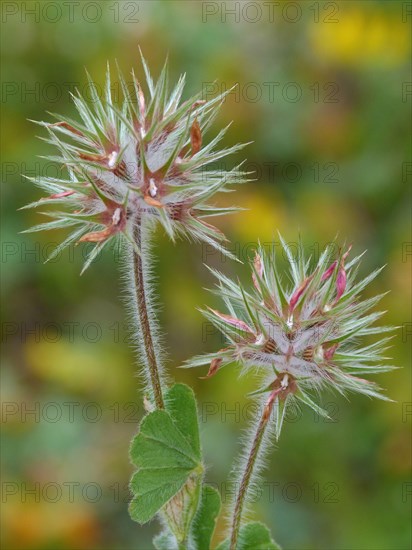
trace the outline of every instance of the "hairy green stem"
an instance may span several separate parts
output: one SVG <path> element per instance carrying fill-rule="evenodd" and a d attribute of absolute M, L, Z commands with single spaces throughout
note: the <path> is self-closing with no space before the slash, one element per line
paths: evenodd
<path fill-rule="evenodd" d="M 236 499 L 232 519 L 230 541 L 230 550 L 236 550 L 237 543 L 241 524 L 242 514 L 247 494 L 261 446 L 266 428 L 271 415 L 276 398 L 281 389 L 279 388 L 272 391 L 266 403 L 253 440 L 249 454 L 247 459 L 240 486 Z"/>
<path fill-rule="evenodd" d="M 144 350 L 147 360 L 147 365 L 156 408 L 160 409 L 164 409 L 164 402 L 162 392 L 162 388 L 155 348 L 153 331 L 149 313 L 144 273 L 145 273 L 142 256 L 146 250 L 147 242 L 142 247 L 142 231 L 141 220 L 135 225 L 134 238 L 136 244 L 140 251 L 140 255 L 133 249 L 133 270 L 135 286 L 135 296 L 140 327 Z"/>

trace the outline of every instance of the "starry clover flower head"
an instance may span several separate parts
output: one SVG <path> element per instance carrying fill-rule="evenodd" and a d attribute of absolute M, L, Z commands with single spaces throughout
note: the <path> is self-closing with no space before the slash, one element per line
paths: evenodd
<path fill-rule="evenodd" d="M 186 76 L 181 76 L 171 93 L 168 92 L 168 67 L 166 62 L 157 81 L 153 80 L 146 63 L 142 55 L 148 93 L 146 94 L 132 71 L 132 82 L 126 82 L 119 69 L 118 74 L 124 100 L 115 102 L 112 91 L 113 86 L 109 66 L 103 94 L 99 94 L 98 87 L 89 76 L 88 93 L 91 101 L 86 101 L 79 93 L 72 97 L 80 117 L 80 121 L 54 115 L 58 121 L 54 123 L 38 122 L 48 130 L 49 137 L 44 140 L 58 149 L 59 155 L 44 157 L 66 168 L 67 177 L 46 177 L 28 178 L 47 192 L 48 196 L 28 205 L 24 208 L 52 205 L 61 209 L 42 212 L 53 220 L 43 223 L 27 231 L 36 231 L 67 227 L 72 231 L 67 239 L 54 251 L 49 259 L 56 256 L 67 245 L 79 242 L 90 242 L 95 244 L 84 265 L 83 271 L 108 242 L 120 236 L 139 248 L 133 235 L 134 227 L 143 219 L 160 222 L 171 239 L 182 237 L 205 242 L 230 255 L 223 245 L 226 237 L 204 218 L 235 212 L 238 208 L 219 208 L 208 202 L 218 191 L 229 191 L 228 185 L 247 181 L 247 174 L 240 170 L 240 165 L 231 170 L 209 169 L 210 164 L 240 150 L 246 143 L 222 149 L 217 147 L 228 127 L 224 128 L 207 145 L 202 142 L 227 92 L 205 102 L 201 93 L 181 103 Z"/>
<path fill-rule="evenodd" d="M 339 252 L 337 259 L 331 260 L 335 245 L 327 246 L 314 267 L 310 259 L 305 258 L 303 246 L 299 243 L 297 255 L 281 238 L 282 252 L 287 259 L 289 280 L 285 282 L 279 272 L 276 262 L 275 246 L 268 252 L 260 245 L 251 264 L 252 272 L 251 288 L 247 290 L 238 282 L 234 282 L 221 273 L 212 270 L 218 281 L 216 293 L 223 299 L 227 312 L 223 313 L 212 308 L 202 311 L 206 318 L 223 333 L 227 340 L 227 346 L 215 353 L 195 357 L 186 363 L 186 367 L 210 365 L 206 378 L 212 376 L 225 366 L 235 362 L 241 365 L 242 372 L 253 370 L 261 381 L 261 386 L 253 395 L 271 392 L 276 398 L 276 433 L 279 437 L 287 404 L 299 401 L 309 406 L 319 414 L 328 415 L 313 399 L 328 387 L 342 394 L 354 392 L 385 399 L 374 382 L 365 379 L 362 375 L 392 370 L 392 366 L 384 364 L 384 353 L 391 337 L 383 336 L 393 328 L 372 326 L 384 314 L 373 310 L 383 295 L 362 300 L 361 292 L 380 273 L 379 268 L 361 281 L 355 280 L 362 254 L 349 261 L 350 248 Z M 379 338 L 375 343 L 363 344 L 361 338 L 379 334 Z"/>

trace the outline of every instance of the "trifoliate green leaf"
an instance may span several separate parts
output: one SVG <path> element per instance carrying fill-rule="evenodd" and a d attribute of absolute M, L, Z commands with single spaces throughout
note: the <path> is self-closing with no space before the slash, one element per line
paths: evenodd
<path fill-rule="evenodd" d="M 251 522 L 241 527 L 237 544 L 237 550 L 281 550 L 280 546 L 275 543 L 271 537 L 270 531 L 263 523 L 257 522 Z M 229 550 L 230 546 L 230 542 L 228 539 L 221 543 L 216 550 Z"/>
<path fill-rule="evenodd" d="M 193 393 L 188 387 L 180 384 L 172 387 L 166 395 L 166 410 L 158 410 L 146 415 L 141 424 L 140 431 L 133 441 L 130 452 L 131 459 L 138 471 L 133 475 L 131 483 L 131 490 L 134 496 L 129 507 L 131 518 L 142 524 L 148 521 L 175 495 L 179 492 L 190 478 L 195 483 L 200 482 L 203 469 L 201 461 L 196 406 Z"/>
<path fill-rule="evenodd" d="M 219 492 L 213 487 L 209 485 L 204 485 L 202 489 L 202 494 L 198 510 L 192 524 L 191 531 L 191 537 L 193 550 L 209 550 L 211 541 L 215 527 L 216 522 L 221 506 L 221 501 Z"/>

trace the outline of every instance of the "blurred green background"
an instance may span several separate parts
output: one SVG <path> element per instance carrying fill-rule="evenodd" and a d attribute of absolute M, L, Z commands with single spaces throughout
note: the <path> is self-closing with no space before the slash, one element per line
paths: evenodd
<path fill-rule="evenodd" d="M 128 446 L 143 410 L 133 353 L 127 343 L 128 326 L 123 307 L 119 266 L 121 259 L 108 251 L 80 278 L 82 248 L 77 246 L 47 265 L 42 264 L 52 244 L 62 240 L 60 232 L 24 235 L 18 233 L 41 220 L 37 212 L 16 210 L 41 195 L 21 174 L 54 174 L 58 169 L 37 156 L 52 153 L 36 136 L 40 130 L 27 119 L 49 120 L 46 110 L 76 117 L 68 92 L 75 86 L 85 90 L 84 66 L 102 83 L 107 60 L 143 76 L 138 54 L 139 44 L 156 75 L 169 52 L 171 77 L 187 71 L 186 97 L 202 88 L 208 94 L 239 84 L 224 105 L 212 131 L 234 120 L 223 145 L 253 140 L 246 150 L 248 168 L 256 172 L 256 181 L 217 201 L 221 204 L 234 203 L 249 210 L 216 222 L 232 240 L 232 248 L 245 261 L 258 238 L 267 243 L 278 228 L 290 242 L 300 235 L 314 254 L 337 235 L 341 242 L 353 242 L 356 253 L 369 249 L 361 268 L 363 274 L 385 263 L 387 267 L 365 295 L 392 290 L 383 300 L 387 324 L 399 325 L 391 352 L 398 370 L 378 378 L 395 404 L 354 396 L 350 402 L 327 395 L 322 399 L 336 421 L 327 423 L 308 412 L 289 420 L 276 451 L 269 458 L 265 481 L 256 490 L 256 516 L 269 524 L 284 549 L 401 550 L 411 546 L 410 420 L 411 266 L 410 202 L 411 160 L 409 153 L 411 99 L 409 2 L 197 2 L 172 0 L 139 2 L 2 2 L 2 288 L 4 303 L 2 321 L 3 366 L 2 377 L 2 536 L 4 549 L 150 549 L 156 523 L 140 528 L 127 514 L 127 485 L 132 469 L 128 460 Z M 159 295 L 162 305 L 161 320 L 170 354 L 169 369 L 175 379 L 189 383 L 198 395 L 208 480 L 227 492 L 226 480 L 232 458 L 239 449 L 238 437 L 252 413 L 246 395 L 251 383 L 229 368 L 210 380 L 198 380 L 202 372 L 176 370 L 188 356 L 221 347 L 220 337 L 212 333 L 195 307 L 216 301 L 203 289 L 213 284 L 203 262 L 246 280 L 247 270 L 207 249 L 181 242 L 174 247 L 160 231 L 157 237 Z M 228 159 L 227 167 L 243 159 Z M 221 536 L 223 524 L 219 524 L 216 541 Z"/>

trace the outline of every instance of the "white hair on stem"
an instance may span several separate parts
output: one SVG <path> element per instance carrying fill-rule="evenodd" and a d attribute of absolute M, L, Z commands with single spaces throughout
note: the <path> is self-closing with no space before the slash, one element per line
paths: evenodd
<path fill-rule="evenodd" d="M 157 407 L 163 408 L 163 401 L 162 394 L 167 382 L 164 367 L 165 355 L 161 332 L 159 328 L 157 317 L 159 306 L 155 290 L 155 280 L 153 275 L 154 257 L 151 252 L 152 238 L 154 227 L 153 221 L 142 216 L 140 223 L 136 223 L 135 234 L 139 240 L 138 244 L 140 251 L 140 255 L 131 243 L 126 245 L 127 249 L 126 260 L 124 264 L 124 276 L 127 282 L 126 291 L 126 306 L 133 324 L 133 331 L 132 338 L 134 347 L 142 366 L 139 370 L 139 374 L 142 375 L 147 395 L 155 402 Z"/>
<path fill-rule="evenodd" d="M 237 496 L 245 469 L 250 456 L 257 430 L 260 423 L 263 411 L 268 396 L 264 396 L 257 401 L 256 414 L 249 426 L 244 429 L 240 437 L 239 446 L 242 449 L 240 454 L 235 460 L 230 476 L 230 480 L 233 484 L 234 490 L 231 494 L 231 500 L 226 515 L 226 519 L 229 528 L 231 523 Z M 255 460 L 253 469 L 246 492 L 245 503 L 242 513 L 242 517 L 247 518 L 250 513 L 249 506 L 251 499 L 251 494 L 255 485 L 260 481 L 262 471 L 267 467 L 266 457 L 269 450 L 273 445 L 273 441 L 275 438 L 275 426 L 271 418 L 270 418 L 265 427 L 258 453 Z"/>

